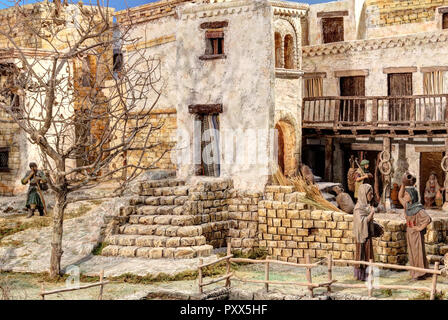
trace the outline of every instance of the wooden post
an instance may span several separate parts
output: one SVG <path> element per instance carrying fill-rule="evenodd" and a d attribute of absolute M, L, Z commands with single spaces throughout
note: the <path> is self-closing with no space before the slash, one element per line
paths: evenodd
<path fill-rule="evenodd" d="M 44 300 L 45 300 L 45 298 L 44 291 L 45 293 L 44 289 L 44 285 L 42 282 L 41 287 L 41 299 Z"/>
<path fill-rule="evenodd" d="M 199 291 L 201 295 L 203 293 L 202 280 L 202 270 L 203 258 L 201 258 L 199 259 L 198 274 L 198 281 Z"/>
<path fill-rule="evenodd" d="M 268 281 L 269 281 L 269 263 L 267 260 L 265 263 L 265 281 Z M 267 293 L 269 290 L 269 284 L 266 282 L 265 285 L 265 292 Z"/>
<path fill-rule="evenodd" d="M 378 126 L 378 98 L 377 100 L 376 98 L 372 100 L 372 125 L 374 126 Z"/>
<path fill-rule="evenodd" d="M 102 300 L 103 293 L 103 289 L 104 283 L 103 285 L 104 273 L 104 269 L 102 269 L 100 273 L 100 278 L 99 280 L 101 284 L 100 283 L 100 288 L 98 300 Z"/>
<path fill-rule="evenodd" d="M 391 182 L 391 175 L 389 174 L 384 176 L 384 187 L 383 185 L 385 196 L 385 202 L 384 204 L 387 210 L 391 210 L 391 203 L 390 192 L 392 187 Z M 383 140 L 383 151 L 384 151 L 388 152 L 391 158 L 390 161 L 390 165 L 392 165 L 391 143 L 391 142 L 389 137 L 384 137 Z"/>
<path fill-rule="evenodd" d="M 411 127 L 415 127 L 416 117 L 416 103 L 415 98 L 411 98 L 413 99 L 410 99 L 410 125 Z"/>
<path fill-rule="evenodd" d="M 230 258 L 227 258 L 226 261 L 226 275 L 228 276 L 230 274 L 231 270 Z M 230 256 L 231 254 L 231 244 L 230 239 L 227 243 L 227 256 Z M 224 285 L 230 289 L 231 283 L 230 277 L 226 279 L 226 284 Z"/>
<path fill-rule="evenodd" d="M 334 111 L 334 119 L 333 128 L 335 128 L 339 126 L 340 116 L 340 100 L 334 100 L 335 104 Z"/>
<path fill-rule="evenodd" d="M 331 282 L 332 280 L 332 267 L 333 261 L 332 256 L 330 253 L 327 258 L 328 276 L 328 281 Z M 331 291 L 331 283 L 327 288 L 327 292 L 330 293 Z"/>
<path fill-rule="evenodd" d="M 442 168 L 444 170 L 445 176 L 444 186 L 445 190 L 445 203 L 447 203 L 448 201 L 448 171 L 445 171 L 445 169 L 448 169 L 443 167 L 447 165 L 444 163 L 443 162 L 446 162 L 444 158 L 448 156 L 448 138 L 445 138 L 445 155 L 442 160 Z"/>
<path fill-rule="evenodd" d="M 306 276 L 308 283 L 312 283 L 312 280 L 311 267 L 306 267 Z M 305 262 L 306 264 L 310 264 L 310 257 L 308 253 L 306 254 L 305 255 Z M 311 297 L 314 297 L 313 288 L 312 286 L 309 286 L 308 289 L 310 293 Z"/>
<path fill-rule="evenodd" d="M 332 181 L 333 179 L 333 139 L 331 138 L 326 138 L 325 143 L 325 181 Z"/>
<path fill-rule="evenodd" d="M 367 267 L 369 268 L 368 277 L 368 296 L 371 297 L 372 297 L 373 293 L 373 267 L 374 266 L 370 265 Z M 373 264 L 373 260 L 371 259 L 369 259 L 369 263 Z"/>
<path fill-rule="evenodd" d="M 437 292 L 436 289 L 437 282 L 438 276 L 438 274 L 434 273 L 432 279 L 432 286 L 431 291 L 430 300 L 434 300 Z M 437 271 L 439 270 L 439 262 L 435 262 L 434 266 L 434 270 Z"/>

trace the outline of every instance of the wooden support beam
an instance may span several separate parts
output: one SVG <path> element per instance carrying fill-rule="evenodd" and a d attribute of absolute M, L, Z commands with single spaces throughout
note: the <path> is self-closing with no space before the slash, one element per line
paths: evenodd
<path fill-rule="evenodd" d="M 445 152 L 447 151 L 447 147 L 445 146 L 436 146 L 432 145 L 434 146 L 415 146 L 415 152 Z"/>
<path fill-rule="evenodd" d="M 200 28 L 203 29 L 212 29 L 223 28 L 228 26 L 228 21 L 214 21 L 212 22 L 204 22 L 200 24 Z"/>
<path fill-rule="evenodd" d="M 384 176 L 384 182 L 383 191 L 385 195 L 384 198 L 386 209 L 389 210 L 391 207 L 391 200 L 390 195 L 391 187 L 391 175 L 390 174 Z M 389 153 L 392 160 L 392 158 L 391 139 L 388 137 L 384 137 L 383 140 L 383 151 Z M 390 162 L 392 166 L 392 161 L 391 162 L 390 160 Z"/>
<path fill-rule="evenodd" d="M 326 138 L 325 143 L 325 177 L 326 181 L 332 181 L 333 179 L 333 138 Z"/>
<path fill-rule="evenodd" d="M 413 66 L 409 66 L 411 67 L 389 67 L 383 68 L 383 73 L 387 74 L 392 73 L 410 73 L 417 72 L 417 67 Z"/>
<path fill-rule="evenodd" d="M 196 104 L 194 105 L 190 105 L 188 106 L 189 110 L 189 113 L 202 114 L 212 114 L 221 113 L 223 112 L 223 108 L 222 104 Z"/>
<path fill-rule="evenodd" d="M 349 14 L 348 10 L 341 10 L 339 11 L 322 11 L 317 13 L 317 18 L 324 18 L 339 17 L 348 16 Z"/>
<path fill-rule="evenodd" d="M 368 76 L 369 74 L 369 70 L 367 69 L 358 69 L 356 70 L 342 70 L 334 71 L 334 76 L 337 78 L 341 77 L 358 76 Z"/>

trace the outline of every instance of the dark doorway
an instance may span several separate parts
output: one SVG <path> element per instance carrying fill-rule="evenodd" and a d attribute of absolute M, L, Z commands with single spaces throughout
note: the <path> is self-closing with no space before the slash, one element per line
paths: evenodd
<path fill-rule="evenodd" d="M 442 20 L 442 29 L 448 29 L 448 13 L 443 13 Z"/>
<path fill-rule="evenodd" d="M 341 167 L 343 171 L 342 175 L 343 179 L 343 186 L 346 191 L 353 197 L 353 192 L 349 192 L 347 180 L 347 176 L 350 166 L 350 162 L 349 160 L 352 155 L 357 158 L 358 164 L 364 159 L 369 160 L 369 172 L 375 177 L 375 170 L 377 162 L 377 158 L 380 151 L 370 151 L 372 150 L 367 151 L 353 150 L 351 144 L 341 144 L 341 148 L 343 156 L 343 164 Z M 379 175 L 378 180 L 379 185 L 378 187 L 381 193 L 382 190 L 381 175 Z M 355 169 L 358 169 L 358 167 L 355 163 Z M 374 187 L 374 185 L 371 186 Z"/>
<path fill-rule="evenodd" d="M 340 121 L 347 122 L 365 122 L 365 100 L 360 100 L 352 99 L 350 100 L 342 100 L 340 108 Z M 362 97 L 365 96 L 365 76 L 351 76 L 347 77 L 340 77 L 340 92 L 341 96 L 358 96 Z"/>
<path fill-rule="evenodd" d="M 444 178 L 444 173 L 441 167 L 441 161 L 444 156 L 444 152 L 421 152 L 420 155 L 420 197 L 423 204 L 423 197 L 425 189 L 426 183 L 428 180 L 431 172 L 435 172 L 437 176 L 438 184 L 439 182 L 440 187 L 443 187 Z"/>
<path fill-rule="evenodd" d="M 285 172 L 284 153 L 284 137 L 282 128 L 277 124 L 274 128 L 278 130 L 278 162 L 279 168 L 284 175 Z"/>
<path fill-rule="evenodd" d="M 388 75 L 388 96 L 412 96 L 412 73 L 392 73 Z M 396 98 L 398 99 L 389 99 L 389 121 L 394 121 L 398 122 L 409 121 L 410 117 L 410 111 L 412 99 Z"/>
<path fill-rule="evenodd" d="M 302 162 L 307 165 L 312 169 L 314 176 L 318 176 L 323 178 L 325 174 L 325 145 L 307 145 L 303 149 L 302 158 Z"/>

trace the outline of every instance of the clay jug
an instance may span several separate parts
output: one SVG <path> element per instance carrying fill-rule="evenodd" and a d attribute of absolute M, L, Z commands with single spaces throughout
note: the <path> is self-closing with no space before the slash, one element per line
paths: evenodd
<path fill-rule="evenodd" d="M 410 186 L 414 186 L 416 182 L 416 178 L 413 174 L 408 171 L 406 171 L 403 175 L 402 180 L 402 184 L 406 187 Z"/>

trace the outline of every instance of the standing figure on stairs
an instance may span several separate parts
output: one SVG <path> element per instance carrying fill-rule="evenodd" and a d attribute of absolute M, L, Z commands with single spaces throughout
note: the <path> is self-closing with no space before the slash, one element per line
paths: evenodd
<path fill-rule="evenodd" d="M 426 255 L 424 237 L 426 232 L 426 228 L 431 222 L 431 218 L 425 211 L 423 206 L 420 202 L 417 190 L 414 186 L 417 178 L 408 172 L 403 175 L 402 184 L 399 193 L 399 200 L 404 208 L 406 223 L 407 227 L 406 236 L 409 260 L 409 264 L 414 267 L 424 268 L 428 268 L 428 263 Z M 409 271 L 413 280 L 420 280 L 425 278 L 429 275 L 423 272 L 413 271 Z"/>
<path fill-rule="evenodd" d="M 368 184 L 361 184 L 358 189 L 358 200 L 353 212 L 353 234 L 355 242 L 355 260 L 360 261 L 369 261 L 370 259 L 374 259 L 374 255 L 372 238 L 374 234 L 374 228 L 373 219 L 375 211 L 374 207 L 370 204 L 374 196 L 372 187 Z M 363 281 L 367 280 L 366 265 L 359 264 L 354 266 L 354 274 L 356 279 Z"/>
<path fill-rule="evenodd" d="M 44 216 L 44 206 L 43 201 L 39 193 L 40 191 L 40 185 L 46 183 L 47 179 L 42 171 L 38 170 L 37 164 L 32 161 L 29 165 L 31 170 L 27 171 L 24 177 L 20 182 L 25 185 L 29 182 L 30 183 L 27 195 L 26 208 L 28 209 L 28 213 L 27 218 L 31 218 L 33 216 L 36 209 L 38 210 L 40 216 Z"/>

